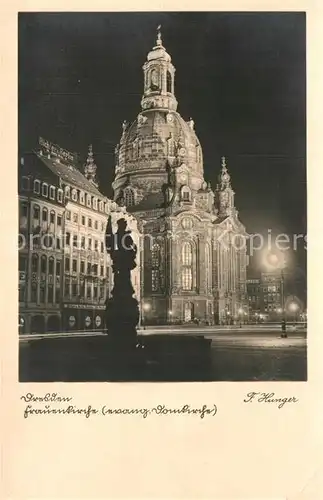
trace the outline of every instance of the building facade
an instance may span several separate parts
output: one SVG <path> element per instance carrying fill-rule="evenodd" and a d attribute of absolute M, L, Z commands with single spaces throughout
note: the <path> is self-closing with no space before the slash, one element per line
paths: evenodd
<path fill-rule="evenodd" d="M 140 113 L 131 124 L 124 122 L 121 140 L 116 149 L 115 179 L 113 183 L 114 199 L 136 217 L 143 227 L 142 256 L 142 308 L 147 323 L 171 323 L 196 321 L 210 323 L 227 323 L 237 320 L 239 310 L 247 308 L 246 285 L 246 271 L 247 261 L 245 240 L 247 236 L 245 228 L 239 219 L 234 200 L 234 193 L 225 159 L 223 157 L 219 177 L 219 183 L 214 191 L 204 178 L 202 148 L 197 136 L 193 119 L 184 120 L 177 111 L 177 100 L 174 93 L 175 71 L 171 58 L 162 44 L 161 33 L 158 31 L 156 44 L 150 52 L 143 67 L 144 87 Z"/>
<path fill-rule="evenodd" d="M 251 323 L 259 321 L 263 308 L 262 303 L 261 282 L 260 278 L 248 278 L 247 281 L 248 310 L 248 319 Z"/>
<path fill-rule="evenodd" d="M 85 166 L 81 169 L 77 155 L 71 153 L 41 138 L 39 148 L 21 160 L 19 176 L 19 316 L 20 332 L 76 331 L 83 330 L 103 329 L 105 303 L 110 294 L 113 284 L 110 258 L 105 249 L 105 233 L 108 216 L 111 215 L 114 228 L 118 219 L 122 217 L 126 219 L 136 245 L 140 245 L 137 221 L 133 216 L 127 214 L 126 210 L 107 198 L 99 191 L 96 179 L 96 167 L 91 146 Z M 137 267 L 132 271 L 136 298 L 140 300 L 140 258 Z"/>

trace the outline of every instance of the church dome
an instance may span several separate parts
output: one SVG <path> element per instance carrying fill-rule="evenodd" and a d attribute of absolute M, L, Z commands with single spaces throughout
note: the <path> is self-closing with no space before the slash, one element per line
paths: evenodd
<path fill-rule="evenodd" d="M 178 112 L 160 109 L 144 111 L 138 115 L 137 119 L 128 127 L 124 129 L 119 148 L 119 158 L 118 165 L 119 171 L 123 174 L 145 169 L 156 170 L 166 170 L 169 165 L 179 165 L 184 164 L 198 175 L 203 177 L 202 153 L 200 143 L 194 130 L 194 124 L 193 120 L 185 121 Z"/>

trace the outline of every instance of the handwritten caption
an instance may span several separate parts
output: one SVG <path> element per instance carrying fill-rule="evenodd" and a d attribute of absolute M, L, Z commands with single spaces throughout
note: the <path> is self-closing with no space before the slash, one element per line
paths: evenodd
<path fill-rule="evenodd" d="M 143 417 L 144 419 L 151 415 L 165 416 L 169 415 L 182 416 L 189 415 L 196 416 L 202 419 L 207 416 L 215 416 L 217 413 L 217 406 L 214 404 L 209 407 L 205 404 L 198 408 L 191 407 L 189 403 L 177 408 L 170 408 L 163 404 L 150 408 L 112 408 L 106 405 L 99 407 L 93 407 L 91 404 L 84 407 L 79 407 L 72 403 L 73 397 L 63 397 L 56 393 L 47 393 L 41 397 L 36 396 L 32 393 L 28 393 L 20 397 L 27 404 L 24 409 L 24 419 L 31 416 L 48 415 L 55 415 L 59 414 L 66 415 L 81 415 L 87 418 L 94 416 L 132 415 L 138 415 Z"/>
<path fill-rule="evenodd" d="M 254 402 L 261 403 L 271 403 L 272 405 L 276 405 L 278 409 L 283 409 L 284 405 L 292 403 L 297 403 L 298 399 L 295 397 L 277 397 L 274 392 L 270 393 L 253 392 L 249 392 L 244 400 L 245 403 L 250 403 Z"/>

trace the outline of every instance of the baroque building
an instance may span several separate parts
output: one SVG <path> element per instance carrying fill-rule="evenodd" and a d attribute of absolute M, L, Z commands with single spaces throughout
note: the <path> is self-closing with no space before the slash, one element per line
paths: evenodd
<path fill-rule="evenodd" d="M 113 184 L 115 202 L 122 205 L 140 221 L 143 227 L 142 258 L 142 307 L 146 323 L 171 323 L 197 321 L 206 322 L 211 324 L 232 322 L 238 318 L 238 311 L 246 307 L 246 271 L 247 261 L 245 240 L 247 236 L 245 228 L 238 218 L 231 181 L 224 157 L 215 191 L 204 178 L 202 147 L 196 134 L 194 119 L 184 120 L 177 110 L 178 103 L 175 94 L 175 69 L 170 56 L 163 45 L 159 29 L 156 44 L 149 53 L 143 66 L 144 86 L 140 112 L 132 123 L 124 122 L 121 140 L 116 147 L 115 178 Z"/>
<path fill-rule="evenodd" d="M 59 331 L 102 330 L 104 321 L 105 301 L 109 297 L 113 284 L 110 258 L 105 249 L 105 233 L 108 217 L 112 217 L 113 230 L 116 230 L 116 221 L 120 218 L 126 219 L 135 243 L 139 246 L 139 234 L 136 219 L 99 191 L 96 176 L 96 168 L 91 145 L 85 165 L 80 164 L 78 156 L 40 137 L 39 148 L 22 158 L 19 168 L 19 317 L 20 333 Z M 140 265 L 131 273 L 137 299 L 140 299 Z"/>

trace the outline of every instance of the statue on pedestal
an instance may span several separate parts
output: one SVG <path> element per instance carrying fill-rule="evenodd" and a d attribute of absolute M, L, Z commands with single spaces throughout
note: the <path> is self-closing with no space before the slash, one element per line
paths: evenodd
<path fill-rule="evenodd" d="M 118 229 L 116 233 L 113 234 L 111 216 L 109 216 L 106 232 L 106 250 L 110 255 L 113 263 L 112 268 L 114 276 L 114 286 L 111 293 L 112 297 L 107 300 L 106 305 L 106 326 L 108 335 L 114 339 L 117 345 L 123 348 L 135 348 L 137 343 L 137 332 L 136 327 L 139 322 L 139 312 L 138 301 L 133 297 L 134 291 L 131 281 L 131 272 L 137 265 L 135 261 L 137 252 L 137 248 L 131 236 L 131 231 L 126 230 L 127 224 L 126 220 L 122 218 L 117 221 Z"/>

